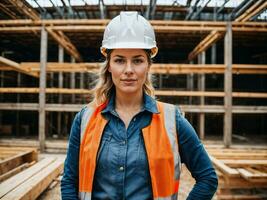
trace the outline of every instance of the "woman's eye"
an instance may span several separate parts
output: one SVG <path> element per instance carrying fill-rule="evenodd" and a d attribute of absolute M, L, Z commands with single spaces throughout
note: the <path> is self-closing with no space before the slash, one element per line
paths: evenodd
<path fill-rule="evenodd" d="M 141 59 L 136 59 L 132 62 L 134 62 L 134 64 L 139 64 L 143 63 L 143 60 Z"/>
<path fill-rule="evenodd" d="M 115 59 L 114 62 L 119 64 L 123 64 L 124 62 L 124 60 L 122 59 Z"/>

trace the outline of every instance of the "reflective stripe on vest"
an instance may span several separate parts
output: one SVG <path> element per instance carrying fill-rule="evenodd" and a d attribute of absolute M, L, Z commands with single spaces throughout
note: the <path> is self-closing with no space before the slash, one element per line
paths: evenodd
<path fill-rule="evenodd" d="M 153 113 L 150 125 L 142 129 L 143 136 L 148 159 L 154 200 L 176 200 L 178 193 L 181 164 L 178 148 L 175 113 L 175 105 L 157 102 L 157 106 L 160 113 Z M 83 115 L 81 125 L 81 136 L 79 166 L 79 197 L 83 200 L 91 200 L 91 196 L 93 181 L 97 160 L 97 154 L 101 141 L 102 134 L 107 122 L 101 115 L 101 111 L 105 108 L 106 104 L 104 104 L 96 108 L 87 107 Z"/>

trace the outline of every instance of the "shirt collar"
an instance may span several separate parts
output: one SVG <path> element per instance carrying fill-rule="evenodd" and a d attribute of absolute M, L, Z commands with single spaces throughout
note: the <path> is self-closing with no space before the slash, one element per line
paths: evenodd
<path fill-rule="evenodd" d="M 144 92 L 143 99 L 143 109 L 142 107 L 141 111 L 148 111 L 152 113 L 157 114 L 159 113 L 157 106 L 156 100 L 152 97 L 145 93 Z M 112 93 L 108 101 L 107 105 L 105 109 L 103 109 L 101 113 L 114 112 L 115 108 L 115 93 L 116 92 Z"/>

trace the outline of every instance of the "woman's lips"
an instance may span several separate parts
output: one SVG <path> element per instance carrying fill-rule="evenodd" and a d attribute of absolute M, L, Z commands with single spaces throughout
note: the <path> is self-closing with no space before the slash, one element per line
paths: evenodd
<path fill-rule="evenodd" d="M 126 85 L 130 85 L 137 81 L 136 79 L 122 79 L 121 81 L 125 83 Z"/>

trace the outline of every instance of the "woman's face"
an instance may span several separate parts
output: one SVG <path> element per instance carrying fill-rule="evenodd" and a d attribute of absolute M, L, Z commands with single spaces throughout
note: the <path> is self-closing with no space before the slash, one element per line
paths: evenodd
<path fill-rule="evenodd" d="M 142 89 L 147 77 L 149 69 L 149 65 L 147 56 L 144 50 L 140 49 L 116 49 L 111 52 L 109 66 L 108 70 L 111 74 L 113 83 L 114 83 L 117 92 L 128 94 L 132 94 L 142 92 Z"/>

